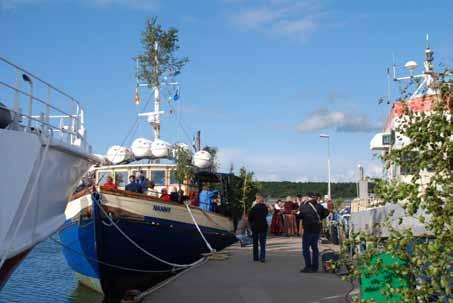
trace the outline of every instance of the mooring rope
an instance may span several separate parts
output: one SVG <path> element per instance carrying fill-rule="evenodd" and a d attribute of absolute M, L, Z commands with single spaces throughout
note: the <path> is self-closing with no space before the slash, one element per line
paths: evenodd
<path fill-rule="evenodd" d="M 145 254 L 164 264 L 174 267 L 179 268 L 188 268 L 198 264 L 204 261 L 206 257 L 203 257 L 196 261 L 192 263 L 188 264 L 178 264 L 166 261 L 151 253 L 144 249 L 125 233 L 113 220 L 107 213 L 103 208 L 101 204 L 100 203 L 100 198 L 98 199 L 95 198 L 91 200 L 93 200 L 101 211 L 108 219 L 113 226 L 119 231 L 122 236 L 126 239 L 134 246 Z"/>
<path fill-rule="evenodd" d="M 207 247 L 210 251 L 212 253 L 216 252 L 216 250 L 212 248 L 212 247 L 205 237 L 198 224 L 192 213 L 192 212 L 188 203 L 185 203 L 186 209 L 187 207 L 188 212 L 191 217 L 194 224 L 200 235 L 204 241 Z"/>

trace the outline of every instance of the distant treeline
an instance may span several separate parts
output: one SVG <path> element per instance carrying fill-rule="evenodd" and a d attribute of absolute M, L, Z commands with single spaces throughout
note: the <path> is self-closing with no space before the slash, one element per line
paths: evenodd
<path fill-rule="evenodd" d="M 258 181 L 258 191 L 266 197 L 269 196 L 275 198 L 281 198 L 289 195 L 294 196 L 297 194 L 305 194 L 310 192 L 315 193 L 319 193 L 323 195 L 327 194 L 327 182 L 296 182 L 282 181 L 276 182 Z M 331 193 L 333 198 L 355 198 L 357 195 L 357 183 L 347 182 L 345 183 L 331 183 Z"/>

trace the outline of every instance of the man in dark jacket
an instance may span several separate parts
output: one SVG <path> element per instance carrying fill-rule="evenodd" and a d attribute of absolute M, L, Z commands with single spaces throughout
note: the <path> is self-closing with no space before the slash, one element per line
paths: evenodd
<path fill-rule="evenodd" d="M 256 204 L 252 208 L 249 213 L 248 217 L 252 232 L 253 242 L 253 260 L 258 261 L 265 262 L 265 250 L 267 231 L 268 227 L 266 218 L 268 214 L 268 207 L 264 204 L 264 200 L 262 196 L 258 195 L 256 197 Z M 258 252 L 258 241 L 260 248 L 260 252 Z"/>
<path fill-rule="evenodd" d="M 317 272 L 319 267 L 319 256 L 318 243 L 322 226 L 321 220 L 322 220 L 328 216 L 328 210 L 318 203 L 312 194 L 308 194 L 309 198 L 305 203 L 301 204 L 299 211 L 299 216 L 302 221 L 303 229 L 303 238 L 302 245 L 303 255 L 305 262 L 305 267 L 300 271 L 305 273 L 312 272 Z M 312 251 L 310 255 L 310 247 Z"/>
<path fill-rule="evenodd" d="M 127 191 L 141 193 L 143 192 L 142 187 L 137 183 L 134 175 L 130 175 L 132 176 L 129 176 L 129 181 L 130 183 L 125 186 L 125 190 Z"/>

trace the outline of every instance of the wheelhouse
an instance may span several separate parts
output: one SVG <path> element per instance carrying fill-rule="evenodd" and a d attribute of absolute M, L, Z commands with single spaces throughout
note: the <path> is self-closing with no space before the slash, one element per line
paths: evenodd
<path fill-rule="evenodd" d="M 158 164 L 154 163 L 150 164 L 139 164 L 114 165 L 95 168 L 96 185 L 97 184 L 101 186 L 107 181 L 107 177 L 111 176 L 119 189 L 124 190 L 128 180 L 129 176 L 133 175 L 135 176 L 137 172 L 141 172 L 146 178 L 155 184 L 155 191 L 159 192 L 164 188 L 170 190 L 173 186 L 180 187 L 175 177 L 176 164 L 172 163 L 166 163 Z M 189 186 L 185 185 L 180 186 L 185 193 L 189 192 Z"/>

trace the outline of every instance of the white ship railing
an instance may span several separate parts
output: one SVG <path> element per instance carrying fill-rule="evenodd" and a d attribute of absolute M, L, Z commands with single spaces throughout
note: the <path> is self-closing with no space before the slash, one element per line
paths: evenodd
<path fill-rule="evenodd" d="M 84 111 L 79 102 L 75 98 L 35 75 L 21 67 L 0 56 L 0 103 L 2 103 L 13 113 L 14 119 L 9 128 L 18 131 L 32 132 L 42 135 L 52 136 L 52 139 L 69 144 L 83 152 L 91 153 L 91 146 L 87 143 L 86 136 L 86 130 L 84 126 Z M 3 79 L 15 79 L 14 84 L 9 81 Z M 29 88 L 27 89 L 22 88 L 23 85 Z"/>

